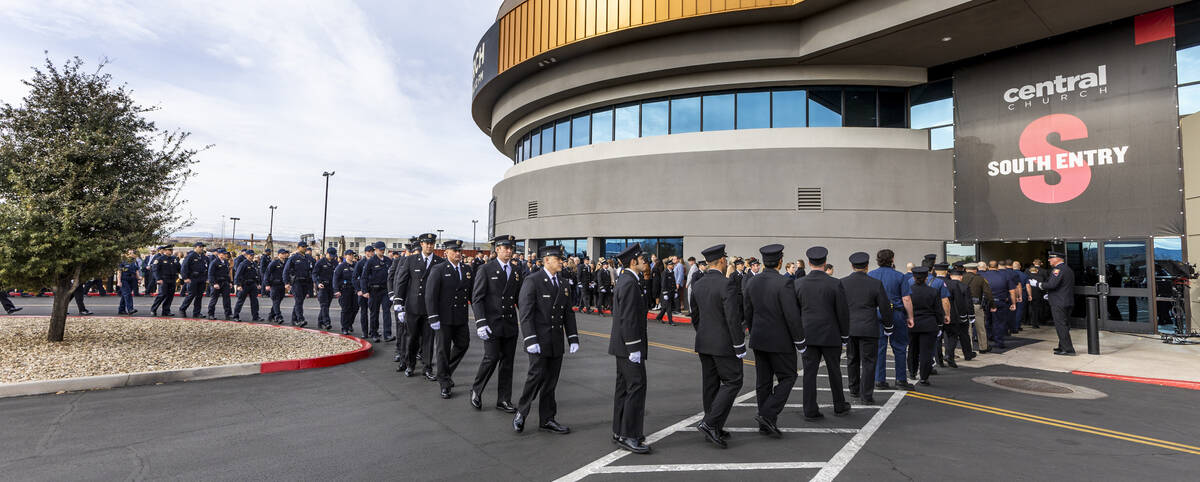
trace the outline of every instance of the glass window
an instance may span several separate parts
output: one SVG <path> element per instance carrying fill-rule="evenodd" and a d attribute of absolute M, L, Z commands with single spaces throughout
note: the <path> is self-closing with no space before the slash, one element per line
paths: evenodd
<path fill-rule="evenodd" d="M 541 135 L 540 131 L 532 133 L 531 140 L 531 145 L 532 149 L 530 157 L 535 157 L 541 154 Z"/>
<path fill-rule="evenodd" d="M 670 256 L 678 256 L 683 257 L 683 245 L 682 238 L 659 238 L 657 244 L 657 253 L 660 260 Z"/>
<path fill-rule="evenodd" d="M 554 129 L 552 125 L 548 125 L 543 128 L 541 132 L 542 150 L 541 149 L 542 154 L 547 154 L 554 151 Z"/>
<path fill-rule="evenodd" d="M 615 257 L 619 253 L 624 250 L 626 246 L 624 238 L 607 238 L 602 240 L 604 244 L 604 257 L 609 258 Z"/>
<path fill-rule="evenodd" d="M 812 127 L 842 127 L 842 97 L 841 89 L 835 88 L 815 88 L 809 90 L 808 106 L 809 110 L 808 125 Z"/>
<path fill-rule="evenodd" d="M 1179 115 L 1188 115 L 1200 111 L 1200 83 L 1179 88 Z"/>
<path fill-rule="evenodd" d="M 737 109 L 736 124 L 736 129 L 770 128 L 770 92 L 749 92 L 747 93 L 738 93 L 736 97 L 736 105 Z M 803 109 L 803 101 L 799 104 Z"/>
<path fill-rule="evenodd" d="M 954 147 L 954 125 L 942 127 L 929 130 L 930 142 L 930 150 L 950 149 Z"/>
<path fill-rule="evenodd" d="M 640 112 L 640 106 L 636 104 L 615 108 L 615 124 L 614 139 L 618 140 L 636 138 L 640 136 L 639 122 Z M 665 133 L 665 111 L 662 115 L 663 124 L 664 128 L 662 133 Z"/>
<path fill-rule="evenodd" d="M 641 130 L 640 137 L 646 137 L 660 135 L 664 135 L 668 133 L 668 102 L 664 100 L 662 101 L 649 102 L 641 104 Z"/>
<path fill-rule="evenodd" d="M 581 238 L 576 241 L 576 253 L 581 259 L 588 256 L 588 242 L 586 238 Z"/>
<path fill-rule="evenodd" d="M 590 144 L 590 125 L 591 117 L 587 114 L 575 116 L 572 122 L 572 135 L 570 143 L 572 147 L 584 146 Z"/>
<path fill-rule="evenodd" d="M 879 119 L 878 126 L 889 128 L 902 128 L 906 127 L 906 111 L 907 97 L 906 92 L 902 89 L 880 88 L 878 91 L 878 109 Z"/>
<path fill-rule="evenodd" d="M 771 93 L 772 117 L 771 126 L 776 128 L 797 127 L 807 127 L 805 99 L 806 95 L 806 90 L 778 90 Z"/>
<path fill-rule="evenodd" d="M 877 127 L 876 92 L 874 88 L 846 88 L 845 93 L 845 114 L 844 127 Z"/>
<path fill-rule="evenodd" d="M 695 132 L 699 131 L 701 126 L 700 97 L 695 96 L 693 97 L 675 98 L 670 101 L 670 133 L 673 134 Z"/>
<path fill-rule="evenodd" d="M 1184 48 L 1177 51 L 1177 83 L 1182 84 L 1200 81 L 1200 45 Z"/>
<path fill-rule="evenodd" d="M 555 150 L 558 151 L 567 149 L 571 147 L 571 123 L 570 119 L 562 119 L 555 124 Z"/>
<path fill-rule="evenodd" d="M 946 256 L 945 258 L 948 263 L 955 263 L 961 261 L 965 263 L 976 262 L 976 245 L 973 243 L 963 243 L 963 244 L 947 242 L 945 245 Z"/>
<path fill-rule="evenodd" d="M 515 157 L 516 162 L 520 162 L 524 160 L 524 150 L 525 140 L 520 140 L 516 148 Z"/>
<path fill-rule="evenodd" d="M 613 109 L 606 109 L 606 110 L 594 112 L 591 119 L 591 143 L 609 142 L 613 140 Z"/>
<path fill-rule="evenodd" d="M 922 104 L 914 105 L 911 108 L 911 127 L 915 129 L 922 129 L 930 127 L 953 124 L 953 98 L 946 98 Z"/>
<path fill-rule="evenodd" d="M 734 129 L 734 94 L 720 94 L 718 95 L 708 95 L 703 97 L 702 131 L 729 130 Z"/>

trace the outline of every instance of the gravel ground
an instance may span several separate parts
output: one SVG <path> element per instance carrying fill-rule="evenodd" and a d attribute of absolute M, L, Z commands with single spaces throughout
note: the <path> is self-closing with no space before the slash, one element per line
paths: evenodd
<path fill-rule="evenodd" d="M 305 331 L 252 324 L 126 317 L 68 318 L 64 343 L 50 343 L 45 340 L 49 317 L 11 317 L 0 320 L 0 383 L 191 368 L 325 356 L 358 349 L 360 345 L 352 340 Z"/>

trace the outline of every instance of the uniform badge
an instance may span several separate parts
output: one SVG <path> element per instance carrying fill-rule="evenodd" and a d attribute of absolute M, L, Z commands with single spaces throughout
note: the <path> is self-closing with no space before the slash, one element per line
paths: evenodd
<path fill-rule="evenodd" d="M 1058 276 L 1060 272 L 1060 269 L 1056 269 L 1058 268 L 1054 269 L 1052 274 L 1055 276 Z"/>
<path fill-rule="evenodd" d="M 471 276 L 471 274 L 468 270 L 465 274 L 465 277 L 469 279 Z"/>

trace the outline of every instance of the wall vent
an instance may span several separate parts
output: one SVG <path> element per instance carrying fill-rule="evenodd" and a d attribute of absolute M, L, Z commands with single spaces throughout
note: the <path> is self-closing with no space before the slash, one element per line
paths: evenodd
<path fill-rule="evenodd" d="M 818 187 L 797 187 L 797 211 L 823 211 L 823 206 L 822 189 Z"/>
<path fill-rule="evenodd" d="M 532 219 L 538 217 L 538 201 L 528 201 L 528 218 Z"/>

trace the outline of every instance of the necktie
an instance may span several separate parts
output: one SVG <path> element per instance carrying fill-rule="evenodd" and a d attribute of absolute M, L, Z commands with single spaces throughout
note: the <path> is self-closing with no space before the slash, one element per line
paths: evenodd
<path fill-rule="evenodd" d="M 504 266 L 505 276 L 506 274 L 506 279 L 511 279 L 510 265 L 505 264 Z"/>
<path fill-rule="evenodd" d="M 552 283 L 554 286 L 556 290 L 557 290 L 559 286 L 558 281 L 556 276 L 555 276 L 553 277 L 552 278 Z"/>

